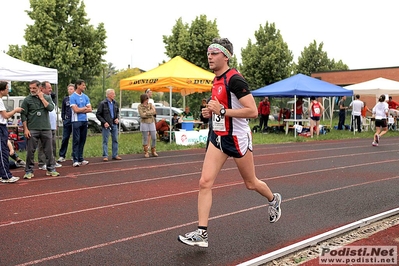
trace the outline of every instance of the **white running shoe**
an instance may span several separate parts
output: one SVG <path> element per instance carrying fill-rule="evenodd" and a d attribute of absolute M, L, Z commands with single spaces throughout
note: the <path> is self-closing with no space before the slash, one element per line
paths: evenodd
<path fill-rule="evenodd" d="M 374 140 L 372 143 L 372 146 L 378 146 L 378 142 L 377 144 Z"/>
<path fill-rule="evenodd" d="M 278 193 L 274 193 L 274 200 L 271 205 L 269 202 L 268 212 L 269 214 L 269 219 L 270 223 L 274 223 L 278 221 L 281 216 L 281 206 L 280 208 L 281 201 L 282 199 L 280 194 Z"/>
<path fill-rule="evenodd" d="M 58 157 L 60 158 L 56 161 L 59 163 L 65 162 L 66 161 L 64 157 Z"/>
<path fill-rule="evenodd" d="M 43 166 L 39 166 L 39 170 L 47 170 L 47 166 L 45 165 L 41 165 Z"/>
<path fill-rule="evenodd" d="M 35 176 L 34 175 L 32 172 L 29 172 L 25 173 L 26 174 L 22 177 L 25 179 L 30 179 Z"/>
<path fill-rule="evenodd" d="M 73 165 L 73 167 L 79 167 L 80 165 L 80 163 L 78 162 L 74 162 Z"/>
<path fill-rule="evenodd" d="M 85 165 L 89 164 L 89 161 L 85 160 L 84 159 L 81 163 L 80 161 L 80 165 Z"/>
<path fill-rule="evenodd" d="M 49 176 L 55 177 L 60 175 L 58 172 L 54 171 L 46 171 L 46 175 Z"/>
<path fill-rule="evenodd" d="M 57 164 L 56 162 L 55 167 L 59 168 L 57 167 L 62 167 L 62 165 L 58 163 Z"/>
<path fill-rule="evenodd" d="M 1 182 L 4 183 L 14 183 L 16 182 L 21 178 L 13 176 L 11 178 L 5 179 L 1 178 Z"/>
<path fill-rule="evenodd" d="M 198 229 L 196 230 L 188 233 L 183 236 L 181 235 L 178 236 L 178 241 L 190 246 L 208 247 L 208 237 L 207 232 L 206 230 Z"/>

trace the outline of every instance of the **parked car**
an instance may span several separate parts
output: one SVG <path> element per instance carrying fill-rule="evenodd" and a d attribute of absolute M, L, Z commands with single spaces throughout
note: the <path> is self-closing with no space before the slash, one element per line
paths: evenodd
<path fill-rule="evenodd" d="M 131 108 L 136 109 L 137 109 L 137 108 L 140 103 L 132 103 Z M 154 103 L 155 106 L 165 106 L 161 103 Z"/>
<path fill-rule="evenodd" d="M 156 117 L 156 121 L 158 121 L 162 119 L 164 119 L 169 123 L 170 120 L 173 116 L 175 112 L 179 117 L 183 111 L 181 109 L 174 107 L 160 106 L 156 106 L 156 113 L 157 113 Z"/>
<path fill-rule="evenodd" d="M 98 133 L 102 132 L 101 122 L 98 120 L 95 114 L 91 112 L 87 113 L 88 123 L 88 131 L 92 133 Z"/>
<path fill-rule="evenodd" d="M 120 112 L 121 124 L 121 131 L 132 131 L 139 130 L 140 126 L 140 117 L 137 109 L 127 108 L 121 108 Z"/>

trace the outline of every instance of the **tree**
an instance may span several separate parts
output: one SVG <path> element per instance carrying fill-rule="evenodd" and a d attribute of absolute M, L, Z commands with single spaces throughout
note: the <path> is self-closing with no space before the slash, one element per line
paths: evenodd
<path fill-rule="evenodd" d="M 128 68 L 130 69 L 120 71 L 118 72 L 114 75 L 110 77 L 110 87 L 115 89 L 116 96 L 120 94 L 120 90 L 119 83 L 120 85 L 120 80 L 134 76 L 142 73 L 142 71 L 138 68 Z M 132 91 L 126 90 L 124 91 L 123 92 L 122 99 L 121 103 L 122 107 L 130 107 L 132 103 L 136 102 L 140 102 L 140 95 L 144 93 L 144 91 Z"/>
<path fill-rule="evenodd" d="M 339 62 L 335 63 L 334 59 L 330 60 L 328 57 L 327 52 L 323 51 L 323 41 L 318 46 L 315 40 L 307 46 L 309 47 L 305 47 L 301 54 L 298 58 L 298 63 L 296 67 L 296 72 L 304 74 L 310 76 L 311 73 L 335 70 L 348 70 L 348 66 L 344 64 L 341 60 Z"/>
<path fill-rule="evenodd" d="M 206 15 L 201 15 L 192 21 L 191 26 L 182 22 L 182 17 L 177 20 L 175 25 L 172 29 L 172 34 L 169 36 L 164 35 L 163 40 L 166 50 L 165 54 L 171 58 L 176 56 L 180 56 L 194 64 L 204 69 L 209 71 L 209 67 L 206 52 L 208 47 L 212 42 L 213 39 L 219 37 L 219 32 L 217 28 L 216 21 L 208 21 Z M 190 106 L 192 110 L 198 110 L 197 106 L 200 106 L 202 98 L 207 97 L 202 93 L 196 93 L 186 97 L 186 105 Z M 182 95 L 174 94 L 173 101 L 173 105 L 179 107 L 183 105 Z M 169 93 L 165 93 L 164 98 L 169 97 Z M 238 61 L 234 58 L 236 63 Z"/>
<path fill-rule="evenodd" d="M 255 44 L 249 39 L 246 47 L 241 50 L 242 62 L 240 65 L 240 70 L 246 79 L 251 89 L 256 89 L 286 78 L 291 76 L 293 68 L 293 57 L 292 52 L 288 49 L 288 45 L 284 42 L 279 30 L 276 30 L 274 23 L 270 24 L 267 21 L 264 27 L 260 26 L 258 31 L 255 32 Z"/>
<path fill-rule="evenodd" d="M 79 0 L 30 0 L 31 9 L 26 12 L 34 23 L 32 25 L 28 25 L 24 35 L 27 45 L 22 46 L 20 50 L 18 46 L 10 47 L 10 54 L 19 55 L 18 58 L 31 63 L 47 67 L 58 69 L 58 83 L 61 88 L 59 98 L 63 98 L 67 93 L 65 89 L 69 83 L 73 82 L 79 78 L 84 79 L 88 85 L 94 78 L 102 73 L 103 65 L 103 61 L 102 56 L 106 53 L 105 48 L 105 44 L 106 34 L 103 23 L 100 23 L 96 29 L 91 25 L 86 17 L 85 7 L 84 3 Z"/>

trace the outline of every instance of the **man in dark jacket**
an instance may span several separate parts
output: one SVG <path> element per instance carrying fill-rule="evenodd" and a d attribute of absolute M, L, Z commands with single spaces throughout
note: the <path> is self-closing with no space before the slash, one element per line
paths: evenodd
<path fill-rule="evenodd" d="M 68 147 L 69 140 L 72 132 L 72 126 L 71 119 L 72 115 L 69 98 L 72 93 L 73 93 L 75 89 L 75 85 L 73 84 L 69 84 L 67 88 L 68 94 L 68 96 L 64 97 L 62 104 L 61 116 L 63 123 L 63 133 L 61 145 L 59 152 L 59 159 L 56 161 L 59 163 L 65 162 L 66 155 Z"/>
<path fill-rule="evenodd" d="M 118 135 L 119 113 L 119 108 L 117 102 L 114 101 L 115 95 L 115 91 L 112 89 L 106 89 L 106 98 L 102 101 L 100 103 L 97 109 L 96 116 L 101 123 L 102 127 L 103 147 L 103 161 L 108 161 L 108 140 L 110 133 L 112 140 L 112 160 L 119 160 L 123 159 L 118 155 Z"/>

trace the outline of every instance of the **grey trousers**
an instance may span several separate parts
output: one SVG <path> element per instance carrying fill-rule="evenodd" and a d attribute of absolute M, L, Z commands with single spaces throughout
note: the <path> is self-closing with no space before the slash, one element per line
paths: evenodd
<path fill-rule="evenodd" d="M 30 130 L 31 137 L 27 140 L 27 144 L 26 163 L 25 172 L 28 173 L 33 172 L 34 164 L 34 155 L 37 148 L 39 140 L 40 140 L 43 146 L 43 150 L 46 158 L 47 171 L 55 171 L 55 161 L 54 157 L 52 153 L 53 152 L 52 143 L 52 130 L 45 130 L 41 131 L 37 130 Z"/>
<path fill-rule="evenodd" d="M 46 164 L 46 158 L 43 147 L 42 143 L 39 139 L 38 146 L 38 163 L 39 167 L 40 167 Z M 52 132 L 52 153 L 55 159 L 57 155 L 56 146 L 56 130 L 51 130 Z"/>

